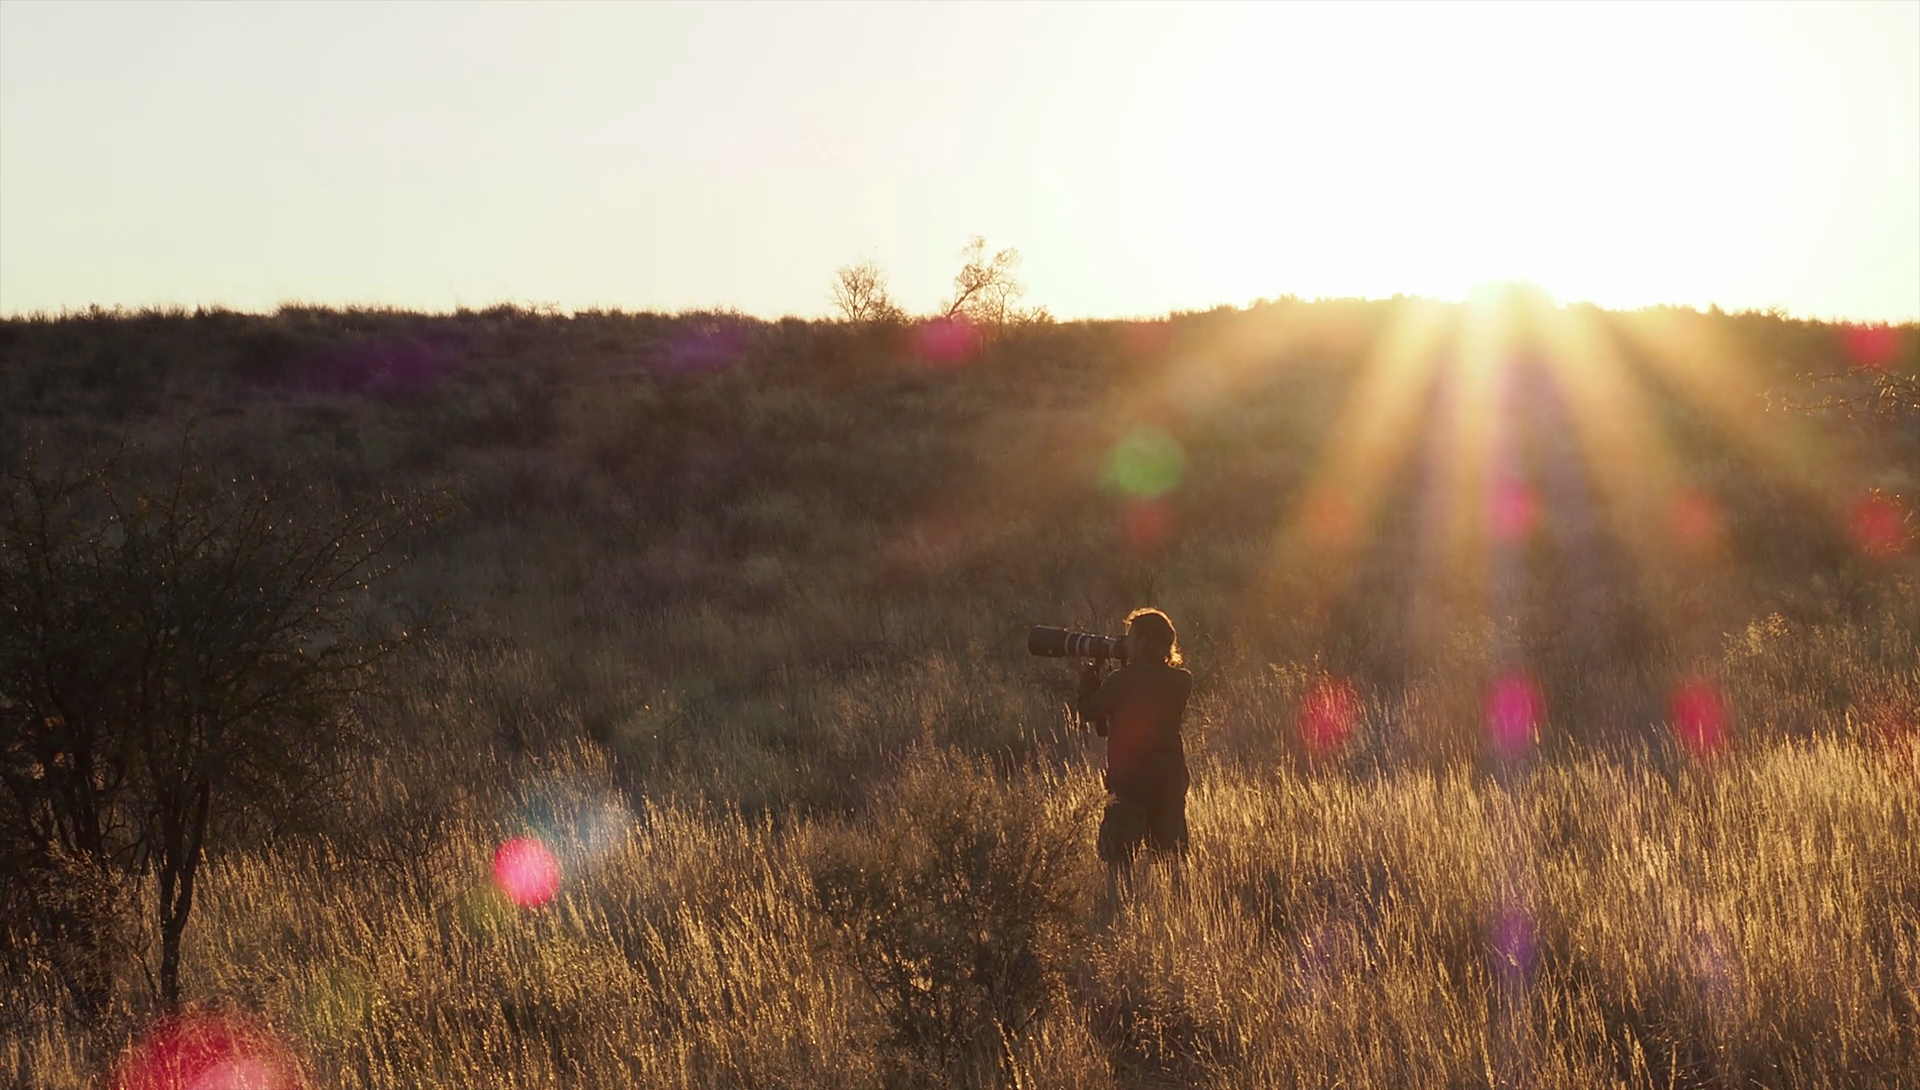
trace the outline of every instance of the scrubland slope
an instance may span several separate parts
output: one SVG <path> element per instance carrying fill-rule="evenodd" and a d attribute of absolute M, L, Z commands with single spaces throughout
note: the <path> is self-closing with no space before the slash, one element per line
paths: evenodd
<path fill-rule="evenodd" d="M 1920 699 L 1920 596 L 1906 510 L 1920 462 L 1916 417 L 1789 407 L 1896 390 L 1915 375 L 1920 335 L 1739 315 L 1558 309 L 1519 297 L 1483 312 L 1414 302 L 1281 304 L 1147 322 L 1036 326 L 1005 332 L 757 321 L 733 315 L 334 312 L 105 315 L 0 322 L 0 439 L 67 457 L 129 440 L 172 451 L 188 418 L 210 463 L 319 480 L 344 495 L 437 488 L 459 501 L 377 606 L 386 622 L 424 633 L 364 714 L 388 743 L 360 763 L 325 837 L 235 843 L 214 857 L 188 939 L 187 990 L 212 1016 L 263 1025 L 319 1086 L 930 1086 L 1899 1086 L 1920 1076 L 1920 858 L 1913 730 Z M 1198 682 L 1188 721 L 1195 848 L 1184 866 L 1145 865 L 1115 902 L 1092 855 L 1099 749 L 1063 712 L 1071 671 L 1024 654 L 1024 627 L 1042 621 L 1104 630 L 1147 601 L 1173 614 Z M 26 1085 L 94 1085 L 151 1026 L 140 917 L 128 913 L 112 1011 L 78 1024 L 49 965 L 27 956 L 0 1017 L 0 1064 Z M 558 860 L 559 888 L 534 907 L 490 875 L 500 845 L 530 835 Z"/>

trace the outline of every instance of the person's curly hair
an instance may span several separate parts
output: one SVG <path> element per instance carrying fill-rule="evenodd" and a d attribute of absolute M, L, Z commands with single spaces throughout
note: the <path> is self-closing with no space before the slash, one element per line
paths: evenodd
<path fill-rule="evenodd" d="M 1157 608 L 1145 607 L 1132 611 L 1126 618 L 1128 642 L 1138 649 L 1138 653 L 1129 655 L 1129 661 L 1162 661 L 1171 666 L 1180 666 L 1183 662 L 1176 631 L 1168 615 Z"/>

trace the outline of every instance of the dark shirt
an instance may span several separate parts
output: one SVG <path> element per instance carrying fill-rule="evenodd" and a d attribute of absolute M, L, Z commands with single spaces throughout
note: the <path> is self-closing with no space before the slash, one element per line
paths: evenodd
<path fill-rule="evenodd" d="M 1116 794 L 1137 794 L 1186 786 L 1184 754 L 1179 732 L 1183 713 L 1191 691 L 1192 675 L 1183 669 L 1162 664 L 1127 664 L 1108 676 L 1095 693 L 1081 696 L 1080 711 L 1108 741 L 1107 787 Z"/>

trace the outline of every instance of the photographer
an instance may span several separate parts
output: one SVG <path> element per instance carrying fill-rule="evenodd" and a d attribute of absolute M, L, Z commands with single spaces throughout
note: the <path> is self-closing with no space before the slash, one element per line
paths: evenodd
<path fill-rule="evenodd" d="M 1189 841 L 1184 801 L 1189 781 L 1180 734 L 1181 722 L 1192 684 L 1192 675 L 1182 667 L 1176 632 L 1168 616 L 1156 608 L 1140 608 L 1127 615 L 1126 662 L 1102 682 L 1097 662 L 1082 666 L 1078 705 L 1081 716 L 1109 741 L 1105 781 L 1109 795 L 1096 842 L 1101 860 L 1116 867 L 1130 860 L 1143 842 L 1156 851 L 1183 851 Z"/>

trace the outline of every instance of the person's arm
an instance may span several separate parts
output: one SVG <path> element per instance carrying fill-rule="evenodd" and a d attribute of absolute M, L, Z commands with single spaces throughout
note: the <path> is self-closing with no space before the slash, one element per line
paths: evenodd
<path fill-rule="evenodd" d="M 1108 733 L 1107 717 L 1110 711 L 1115 688 L 1111 674 L 1103 684 L 1100 674 L 1100 666 L 1096 663 L 1087 663 L 1081 669 L 1077 705 L 1082 719 L 1093 726 L 1097 734 L 1103 737 Z"/>

